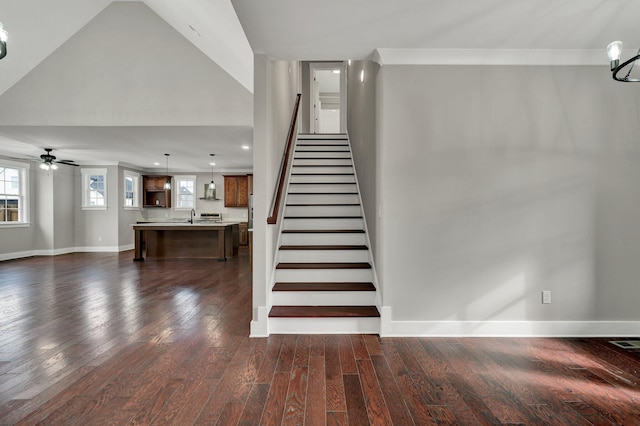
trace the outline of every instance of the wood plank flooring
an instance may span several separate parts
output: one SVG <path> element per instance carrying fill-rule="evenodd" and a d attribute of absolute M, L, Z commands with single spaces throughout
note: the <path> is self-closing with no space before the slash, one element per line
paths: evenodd
<path fill-rule="evenodd" d="M 75 254 L 0 262 L 0 424 L 104 425 L 144 424 L 267 425 L 481 425 L 485 424 L 568 425 L 640 425 L 640 354 L 615 347 L 605 339 L 498 338 L 382 338 L 372 335 L 274 335 L 268 338 L 248 338 L 251 315 L 251 281 L 247 250 L 226 262 L 192 259 L 133 262 L 132 251 L 118 254 Z"/>

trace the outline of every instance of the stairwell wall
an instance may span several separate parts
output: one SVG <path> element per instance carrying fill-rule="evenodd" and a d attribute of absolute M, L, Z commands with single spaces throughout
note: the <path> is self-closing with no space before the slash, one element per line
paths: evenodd
<path fill-rule="evenodd" d="M 392 315 L 387 334 L 443 335 L 640 335 L 636 303 L 640 296 L 637 277 L 640 273 L 640 191 L 636 190 L 639 177 L 640 142 L 637 137 L 640 108 L 640 92 L 610 79 L 607 67 L 579 66 L 470 66 L 384 65 L 379 74 L 378 199 L 383 215 L 378 228 L 378 276 L 384 291 L 383 304 Z M 552 304 L 541 304 L 542 290 L 552 291 Z"/>
<path fill-rule="evenodd" d="M 372 252 L 375 259 L 376 251 L 376 226 L 377 220 L 376 179 L 376 82 L 379 65 L 370 61 L 353 61 L 347 68 L 347 122 L 354 164 L 358 178 L 365 218 L 367 223 Z M 361 81 L 361 72 L 366 77 Z"/>
<path fill-rule="evenodd" d="M 280 163 L 286 142 L 292 112 L 300 85 L 299 78 L 299 66 L 297 61 L 270 61 L 266 55 L 256 54 L 254 58 L 254 129 L 253 158 L 254 219 L 253 238 L 253 317 L 251 325 L 251 336 L 268 336 L 267 316 L 270 303 L 270 282 L 276 250 L 279 223 L 275 225 L 267 225 L 266 220 L 270 213 L 271 203 L 279 172 Z"/>

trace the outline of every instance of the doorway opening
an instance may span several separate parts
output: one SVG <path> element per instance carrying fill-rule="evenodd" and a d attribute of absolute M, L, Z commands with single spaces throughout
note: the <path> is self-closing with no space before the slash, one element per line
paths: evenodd
<path fill-rule="evenodd" d="M 311 133 L 345 133 L 346 129 L 346 80 L 344 62 L 319 62 L 309 64 L 310 70 L 310 112 L 310 127 Z"/>

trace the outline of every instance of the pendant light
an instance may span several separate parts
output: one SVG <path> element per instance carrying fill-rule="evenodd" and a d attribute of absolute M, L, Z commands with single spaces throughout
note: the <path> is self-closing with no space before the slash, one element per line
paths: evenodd
<path fill-rule="evenodd" d="M 170 190 L 171 188 L 171 184 L 170 179 L 169 177 L 168 179 L 164 184 L 164 189 L 166 190 Z M 166 161 L 166 174 L 168 178 L 168 166 L 169 155 L 171 154 L 165 153 Z"/>
<path fill-rule="evenodd" d="M 214 180 L 214 168 L 215 162 L 213 161 L 215 156 L 215 154 L 210 154 L 211 159 L 210 163 L 211 167 L 211 181 L 209 184 L 205 184 L 205 195 L 204 199 L 211 200 L 217 200 L 216 193 L 216 188 Z"/>

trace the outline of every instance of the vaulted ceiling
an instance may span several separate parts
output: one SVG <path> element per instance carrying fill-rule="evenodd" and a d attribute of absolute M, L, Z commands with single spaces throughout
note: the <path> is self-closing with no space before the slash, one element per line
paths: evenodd
<path fill-rule="evenodd" d="M 471 52 L 512 51 L 568 55 L 608 69 L 603 47 L 616 38 L 633 48 L 640 48 L 640 35 L 636 22 L 640 12 L 639 0 L 296 0 L 156 0 L 134 1 L 89 0 L 0 0 L 0 21 L 10 33 L 8 56 L 0 61 L 0 155 L 27 158 L 39 156 L 45 146 L 55 148 L 54 154 L 86 164 L 122 162 L 153 171 L 153 162 L 162 161 L 164 152 L 171 153 L 171 169 L 179 171 L 209 171 L 208 153 L 216 153 L 221 170 L 251 169 L 253 155 L 239 146 L 252 143 L 253 85 L 253 53 L 263 53 L 274 59 L 301 60 L 369 59 L 382 52 L 421 52 L 423 56 L 448 54 L 447 59 Z"/>
<path fill-rule="evenodd" d="M 209 171 L 209 153 L 215 153 L 218 171 L 251 170 L 253 154 L 241 147 L 252 144 L 253 104 L 253 54 L 229 1 L 198 0 L 178 5 L 174 1 L 152 0 L 148 2 L 41 0 L 18 2 L 1 0 L 0 19 L 9 33 L 8 55 L 0 63 L 0 155 L 17 158 L 39 157 L 45 147 L 54 148 L 54 155 L 83 164 L 126 163 L 145 170 L 157 168 L 154 163 L 165 165 L 164 153 L 171 153 L 170 169 L 176 171 Z"/>

